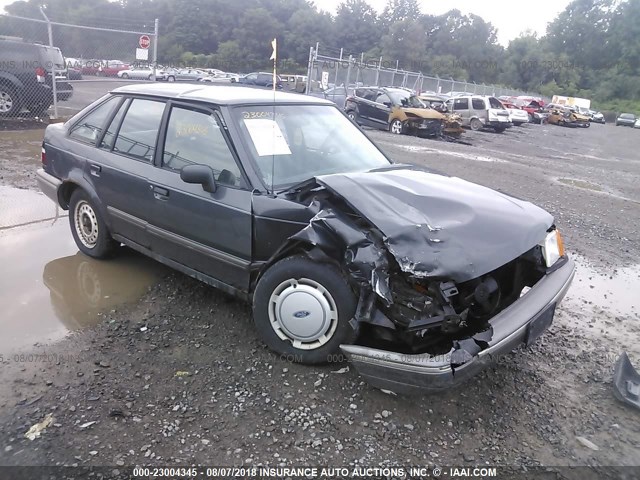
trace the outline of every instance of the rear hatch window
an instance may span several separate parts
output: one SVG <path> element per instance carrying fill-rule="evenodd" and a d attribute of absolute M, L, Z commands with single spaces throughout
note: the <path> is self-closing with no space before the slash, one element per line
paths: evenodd
<path fill-rule="evenodd" d="M 65 71 L 66 69 L 63 57 L 60 49 L 53 47 L 43 46 L 39 46 L 40 56 L 40 61 L 42 66 L 46 71 L 51 72 L 54 66 L 57 72 Z"/>

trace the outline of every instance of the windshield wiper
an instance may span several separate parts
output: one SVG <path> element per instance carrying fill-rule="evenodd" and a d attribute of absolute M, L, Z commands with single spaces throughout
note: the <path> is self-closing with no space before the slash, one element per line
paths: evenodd
<path fill-rule="evenodd" d="M 293 185 L 284 189 L 276 191 L 275 194 L 289 193 L 293 193 L 291 194 L 297 193 L 310 187 L 316 184 L 316 180 L 314 176 Z"/>

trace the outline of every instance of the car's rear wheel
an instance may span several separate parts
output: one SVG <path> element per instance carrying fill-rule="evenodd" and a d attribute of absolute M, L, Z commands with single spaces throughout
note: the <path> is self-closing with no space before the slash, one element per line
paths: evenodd
<path fill-rule="evenodd" d="M 173 76 L 168 76 L 167 78 L 167 82 L 173 82 L 175 81 L 175 77 Z"/>
<path fill-rule="evenodd" d="M 128 79 L 129 77 L 130 76 L 126 73 L 123 73 L 122 76 L 123 79 Z"/>
<path fill-rule="evenodd" d="M 261 337 L 268 347 L 292 361 L 305 364 L 314 364 L 325 363 L 331 360 L 331 355 L 337 352 L 340 345 L 352 343 L 356 339 L 357 333 L 349 323 L 355 313 L 357 303 L 356 298 L 341 272 L 334 266 L 316 262 L 302 256 L 294 256 L 280 261 L 268 269 L 258 283 L 254 294 L 253 305 L 254 322 Z"/>
<path fill-rule="evenodd" d="M 399 135 L 404 133 L 405 131 L 405 127 L 402 121 L 396 119 L 391 122 L 389 126 L 389 130 L 391 133 Z"/>
<path fill-rule="evenodd" d="M 5 84 L 0 84 L 0 117 L 11 117 L 17 115 L 19 112 L 21 107 L 20 106 L 17 94 L 15 90 L 11 87 Z"/>
<path fill-rule="evenodd" d="M 347 116 L 353 121 L 356 123 L 358 123 L 359 117 L 358 112 L 355 110 L 351 110 L 347 112 Z"/>
<path fill-rule="evenodd" d="M 478 131 L 482 129 L 484 125 L 483 124 L 481 120 L 477 118 L 473 118 L 470 122 L 470 126 L 471 130 L 476 131 Z"/>
<path fill-rule="evenodd" d="M 72 233 L 77 246 L 84 254 L 96 258 L 106 258 L 112 253 L 117 243 L 112 239 L 109 231 L 99 211 L 93 203 L 88 194 L 83 190 L 79 188 L 72 192 L 69 204 L 69 220 Z"/>

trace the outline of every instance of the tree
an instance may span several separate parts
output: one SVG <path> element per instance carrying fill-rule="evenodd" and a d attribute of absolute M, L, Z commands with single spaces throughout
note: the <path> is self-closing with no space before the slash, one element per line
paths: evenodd
<path fill-rule="evenodd" d="M 380 35 L 377 15 L 374 9 L 364 0 L 347 0 L 339 5 L 334 21 L 335 35 L 335 45 L 346 48 L 351 52 L 356 53 L 366 52 L 379 43 Z"/>

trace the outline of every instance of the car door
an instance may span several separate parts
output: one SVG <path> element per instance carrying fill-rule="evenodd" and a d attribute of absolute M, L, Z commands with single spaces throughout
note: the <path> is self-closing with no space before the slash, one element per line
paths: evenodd
<path fill-rule="evenodd" d="M 381 91 L 375 88 L 364 88 L 356 92 L 358 108 L 358 112 L 362 123 L 365 125 L 375 127 L 377 126 L 375 119 L 376 111 L 375 100 Z"/>
<path fill-rule="evenodd" d="M 392 101 L 386 92 L 380 91 L 377 96 L 374 104 L 372 110 L 372 120 L 376 127 L 383 129 L 387 129 L 391 110 Z"/>
<path fill-rule="evenodd" d="M 469 102 L 469 97 L 458 97 L 452 99 L 452 112 L 461 116 L 463 126 L 469 126 L 471 117 L 471 114 Z"/>
<path fill-rule="evenodd" d="M 146 228 L 153 203 L 153 197 L 148 187 L 147 175 L 153 168 L 152 162 L 159 128 L 166 102 L 155 100 L 114 96 L 107 103 L 116 102 L 109 116 L 105 129 L 96 132 L 94 149 L 86 156 L 84 177 L 93 187 L 108 218 L 112 233 L 119 234 L 136 243 L 149 248 L 150 242 Z M 82 135 L 83 130 L 89 125 L 97 120 L 89 115 L 83 119 L 70 130 L 70 137 L 75 138 Z"/>
<path fill-rule="evenodd" d="M 252 250 L 251 194 L 237 161 L 229 139 L 217 111 L 174 102 L 168 114 L 156 160 L 156 167 L 150 177 L 147 189 L 154 192 L 153 223 L 150 228 L 152 249 L 164 257 L 186 266 L 196 272 L 202 273 L 226 285 L 244 290 L 248 289 L 249 269 Z M 205 191 L 202 185 L 183 182 L 180 176 L 181 169 L 188 165 L 206 165 L 213 170 L 217 187 L 214 193 Z"/>

